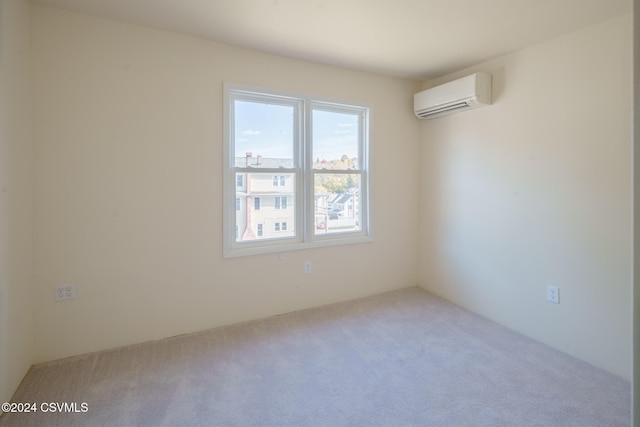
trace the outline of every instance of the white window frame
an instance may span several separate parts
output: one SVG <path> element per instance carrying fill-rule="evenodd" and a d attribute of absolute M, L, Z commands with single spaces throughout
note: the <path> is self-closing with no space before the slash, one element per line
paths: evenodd
<path fill-rule="evenodd" d="M 320 97 L 295 94 L 235 84 L 225 83 L 224 87 L 223 166 L 223 254 L 225 258 L 348 244 L 355 244 L 373 241 L 370 182 L 371 133 L 373 110 L 370 105 Z M 270 169 L 265 167 L 243 168 L 236 167 L 235 158 L 245 153 L 235 153 L 234 100 L 240 100 L 288 105 L 293 105 L 295 110 L 293 167 L 289 169 Z M 295 192 L 293 200 L 287 200 L 287 207 L 292 206 L 295 210 L 294 228 L 295 236 L 259 239 L 248 241 L 237 241 L 235 200 L 236 196 L 236 174 L 248 172 L 278 175 L 289 174 L 295 176 Z M 314 171 L 312 153 L 312 112 L 314 108 L 330 111 L 359 114 L 359 151 L 358 155 L 359 171 Z M 347 232 L 316 235 L 314 228 L 315 199 L 314 190 L 314 176 L 315 172 L 334 173 L 352 173 L 360 175 L 359 207 L 361 214 L 360 230 Z"/>

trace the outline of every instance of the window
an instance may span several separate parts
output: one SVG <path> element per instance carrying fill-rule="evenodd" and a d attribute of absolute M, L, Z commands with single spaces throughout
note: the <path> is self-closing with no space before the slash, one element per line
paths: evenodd
<path fill-rule="evenodd" d="M 287 231 L 287 222 L 285 221 L 281 222 L 278 222 L 274 223 L 274 231 L 277 232 L 284 231 L 282 232 Z"/>
<path fill-rule="evenodd" d="M 277 195 L 274 200 L 274 205 L 275 209 L 279 210 L 282 209 L 282 210 L 287 209 L 287 198 L 286 196 L 282 196 L 278 197 Z"/>
<path fill-rule="evenodd" d="M 369 173 L 368 169 L 369 107 L 230 85 L 225 85 L 225 117 L 224 254 L 228 257 L 340 244 L 371 241 L 371 225 L 369 207 Z M 262 228 L 265 223 L 275 225 L 266 230 Z M 244 203 L 248 209 L 236 209 Z M 232 205 L 235 198 L 236 210 Z"/>

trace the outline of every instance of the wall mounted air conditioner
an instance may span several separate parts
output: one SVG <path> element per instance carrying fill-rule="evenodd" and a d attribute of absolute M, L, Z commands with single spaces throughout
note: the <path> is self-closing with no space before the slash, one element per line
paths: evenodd
<path fill-rule="evenodd" d="M 421 119 L 429 119 L 438 117 L 460 111 L 477 108 L 491 104 L 491 74 L 487 73 L 479 72 L 426 90 L 425 90 L 414 95 L 414 111 L 416 116 Z"/>

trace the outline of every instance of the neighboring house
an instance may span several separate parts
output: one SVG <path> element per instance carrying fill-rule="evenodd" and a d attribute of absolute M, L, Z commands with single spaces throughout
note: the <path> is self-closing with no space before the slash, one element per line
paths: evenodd
<path fill-rule="evenodd" d="M 260 168 L 274 169 L 279 168 L 290 168 L 293 162 L 289 159 L 264 158 L 260 155 L 254 157 L 252 153 L 246 153 L 245 157 L 236 157 L 236 167 L 256 167 L 256 173 L 236 173 L 236 240 L 241 241 L 295 236 L 295 181 L 293 173 L 286 173 L 260 172 Z M 359 228 L 358 195 L 358 188 L 354 187 L 343 193 L 315 193 L 315 226 L 316 234 L 331 232 L 353 230 Z"/>
<path fill-rule="evenodd" d="M 251 240 L 286 237 L 295 235 L 295 180 L 292 173 L 266 173 L 260 172 L 259 168 L 291 168 L 291 160 L 284 159 L 264 158 L 260 155 L 253 157 L 252 153 L 247 153 L 245 157 L 236 157 L 236 167 L 256 167 L 256 173 L 236 173 L 236 240 Z"/>
<path fill-rule="evenodd" d="M 316 233 L 327 232 L 332 232 L 353 230 L 358 229 L 359 225 L 358 196 L 358 188 L 354 187 L 343 193 L 321 193 L 316 195 L 315 210 Z"/>

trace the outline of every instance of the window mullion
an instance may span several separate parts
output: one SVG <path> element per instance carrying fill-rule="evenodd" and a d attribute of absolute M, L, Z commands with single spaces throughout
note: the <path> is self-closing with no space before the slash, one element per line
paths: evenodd
<path fill-rule="evenodd" d="M 304 242 L 311 241 L 313 234 L 315 209 L 314 190 L 314 175 L 312 166 L 313 162 L 312 156 L 313 152 L 312 130 L 313 126 L 312 119 L 312 104 L 307 100 L 305 102 L 304 121 L 305 125 L 304 140 L 305 163 L 304 176 L 305 183 L 304 200 L 305 205 L 304 218 Z"/>

